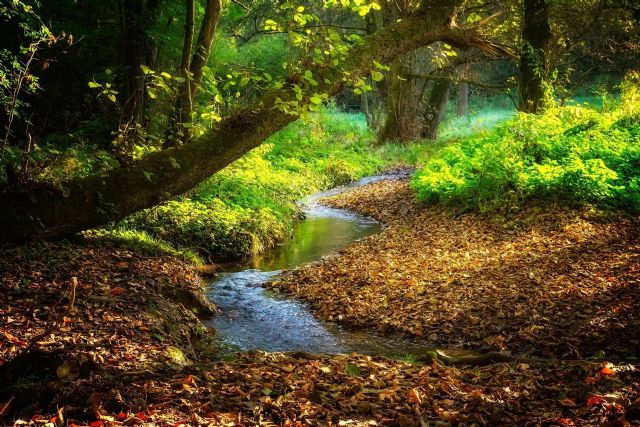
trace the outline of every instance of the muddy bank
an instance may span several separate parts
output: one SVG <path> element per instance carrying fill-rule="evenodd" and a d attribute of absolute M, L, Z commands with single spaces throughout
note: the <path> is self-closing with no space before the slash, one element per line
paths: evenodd
<path fill-rule="evenodd" d="M 604 217 L 594 212 L 555 208 L 545 210 L 529 209 L 504 217 L 489 217 L 476 214 L 454 215 L 438 207 L 418 205 L 406 181 L 385 181 L 371 184 L 325 200 L 328 205 L 376 218 L 387 225 L 384 231 L 344 250 L 340 255 L 298 269 L 288 274 L 274 286 L 309 302 L 319 316 L 357 327 L 399 330 L 419 336 L 440 346 L 505 351 L 571 359 L 599 357 L 638 362 L 640 343 L 640 233 L 637 220 L 621 216 Z"/>

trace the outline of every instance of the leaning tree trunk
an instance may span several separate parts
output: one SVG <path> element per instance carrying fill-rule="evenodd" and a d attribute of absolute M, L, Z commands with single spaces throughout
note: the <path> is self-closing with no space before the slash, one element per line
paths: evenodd
<path fill-rule="evenodd" d="M 269 136 L 294 120 L 295 116 L 272 107 L 280 100 L 286 102 L 296 98 L 293 90 L 286 88 L 267 93 L 258 102 L 221 123 L 219 129 L 210 131 L 192 143 L 150 154 L 138 162 L 128 166 L 114 169 L 103 174 L 65 182 L 56 187 L 38 188 L 0 196 L 0 238 L 16 240 L 59 237 L 121 219 L 136 211 L 156 205 L 176 195 L 183 193 L 261 144 Z M 495 54 L 503 52 L 477 30 L 443 24 L 437 25 L 420 13 L 405 18 L 366 38 L 356 47 L 352 49 L 340 69 L 312 67 L 319 83 L 311 92 L 335 94 L 343 88 L 342 73 L 348 71 L 353 79 L 361 78 L 369 73 L 374 62 L 387 63 L 399 56 L 437 41 L 443 41 L 458 47 L 476 47 Z M 446 5 L 451 14 L 460 0 Z M 305 93 L 301 104 L 306 105 L 312 93 Z"/>
<path fill-rule="evenodd" d="M 551 39 L 551 32 L 548 15 L 549 13 L 547 0 L 524 0 L 524 11 L 522 29 L 522 49 L 520 61 L 519 102 L 519 110 L 528 113 L 541 113 L 545 106 L 545 81 L 547 77 L 548 67 L 546 55 Z"/>
<path fill-rule="evenodd" d="M 439 79 L 434 82 L 427 105 L 425 112 L 425 122 L 422 135 L 424 138 L 433 140 L 437 139 L 439 125 L 443 120 L 448 100 L 451 83 L 450 79 Z"/>

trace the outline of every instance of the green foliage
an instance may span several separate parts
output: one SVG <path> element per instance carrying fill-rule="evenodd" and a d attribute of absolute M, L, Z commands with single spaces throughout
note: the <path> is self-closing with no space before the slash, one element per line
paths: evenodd
<path fill-rule="evenodd" d="M 11 0 L 0 6 L 0 25 L 11 25 L 18 32 L 17 36 L 22 40 L 22 44 L 13 46 L 7 43 L 0 47 L 0 115 L 3 119 L 2 134 L 3 147 L 8 144 L 12 125 L 14 120 L 28 120 L 24 117 L 28 104 L 24 99 L 26 95 L 31 95 L 40 90 L 39 79 L 31 74 L 30 68 L 38 50 L 50 46 L 57 41 L 33 9 L 39 5 L 34 1 Z"/>
<path fill-rule="evenodd" d="M 186 247 L 192 247 L 214 260 L 235 259 L 264 251 L 289 234 L 300 213 L 295 203 L 305 196 L 324 189 L 343 184 L 363 176 L 376 173 L 388 165 L 420 158 L 418 146 L 385 146 L 374 149 L 370 143 L 375 137 L 368 131 L 362 116 L 323 109 L 322 113 L 310 114 L 271 137 L 266 143 L 215 175 L 195 189 L 186 197 L 166 203 L 154 209 L 135 215 L 125 221 L 126 227 L 143 230 L 153 236 Z"/>
<path fill-rule="evenodd" d="M 634 212 L 640 212 L 640 105 L 635 97 L 637 93 L 635 86 L 625 83 L 626 92 L 615 111 L 599 112 L 583 106 L 574 106 L 550 109 L 544 116 L 522 114 L 495 129 L 444 148 L 415 175 L 412 184 L 420 200 L 427 202 L 442 202 L 465 208 L 477 208 L 491 210 L 501 207 L 514 207 L 528 198 L 547 199 L 622 208 Z"/>

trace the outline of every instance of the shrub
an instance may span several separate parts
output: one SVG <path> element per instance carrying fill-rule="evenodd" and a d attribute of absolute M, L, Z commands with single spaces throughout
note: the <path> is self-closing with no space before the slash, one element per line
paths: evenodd
<path fill-rule="evenodd" d="M 584 106 L 554 108 L 540 116 L 521 114 L 492 131 L 462 140 L 459 144 L 446 146 L 413 177 L 412 185 L 419 199 L 426 202 L 441 202 L 465 208 L 495 209 L 499 207 L 514 206 L 529 198 L 551 199 L 579 203 L 590 203 L 602 206 L 617 207 L 640 213 L 640 103 L 637 98 L 637 89 L 627 81 L 623 85 L 623 95 L 615 109 L 608 112 L 598 112 Z"/>

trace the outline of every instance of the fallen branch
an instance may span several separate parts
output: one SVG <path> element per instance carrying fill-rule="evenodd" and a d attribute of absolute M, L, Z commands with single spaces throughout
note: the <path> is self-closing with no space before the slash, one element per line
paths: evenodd
<path fill-rule="evenodd" d="M 534 364 L 538 365 L 551 363 L 552 359 L 539 358 L 520 356 L 515 356 L 500 352 L 491 352 L 475 355 L 452 356 L 445 354 L 443 350 L 437 349 L 438 350 L 429 351 L 422 357 L 418 361 L 429 362 L 439 362 L 447 366 L 483 366 L 500 363 L 524 363 L 529 365 Z"/>

